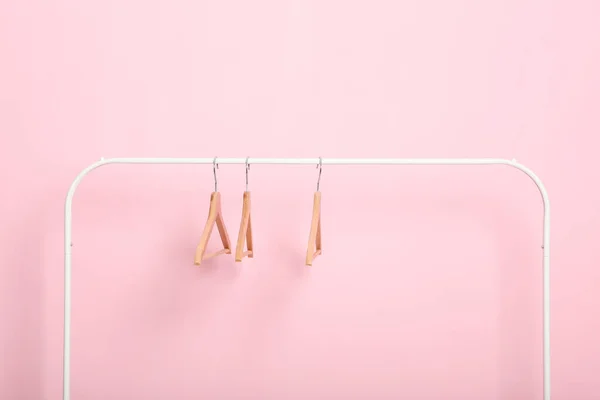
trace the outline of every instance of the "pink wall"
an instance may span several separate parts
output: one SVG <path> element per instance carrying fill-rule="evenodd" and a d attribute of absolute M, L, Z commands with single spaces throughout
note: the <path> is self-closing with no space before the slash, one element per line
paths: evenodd
<path fill-rule="evenodd" d="M 85 166 L 103 156 L 408 157 L 514 157 L 537 172 L 548 186 L 552 203 L 553 399 L 596 400 L 600 389 L 600 315 L 598 235 L 600 194 L 597 165 L 600 93 L 600 3 L 594 0 L 394 1 L 147 1 L 5 0 L 0 4 L 0 172 L 4 188 L 0 203 L 0 399 L 59 399 L 61 394 L 63 201 L 70 181 Z M 324 253 L 310 269 L 303 265 L 316 173 L 313 167 L 255 167 L 250 171 L 256 258 L 236 265 L 228 255 L 199 268 L 191 264 L 213 184 L 210 166 L 109 166 L 96 171 L 82 183 L 74 201 L 74 233 L 72 399 L 180 399 L 541 399 L 541 200 L 529 178 L 507 167 L 324 168 L 322 181 Z M 245 169 L 224 165 L 219 172 L 225 217 L 232 239 L 237 238 Z"/>

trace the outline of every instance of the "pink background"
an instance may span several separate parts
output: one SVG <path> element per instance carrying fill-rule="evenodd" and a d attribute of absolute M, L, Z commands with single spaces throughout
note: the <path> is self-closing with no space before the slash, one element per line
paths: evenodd
<path fill-rule="evenodd" d="M 7 0 L 0 2 L 0 177 L 2 181 L 0 247 L 0 399 L 60 399 L 62 375 L 63 204 L 68 185 L 81 169 L 103 156 L 270 157 L 514 157 L 538 173 L 548 187 L 552 204 L 552 310 L 553 400 L 598 400 L 600 361 L 600 274 L 599 237 L 598 142 L 600 93 L 600 4 L 597 0 L 274 1 Z M 541 197 L 525 174 L 507 167 L 324 167 L 322 180 L 324 253 L 310 268 L 303 265 L 317 171 L 311 166 L 254 166 L 250 172 L 256 257 L 237 264 L 227 255 L 196 268 L 192 262 L 213 186 L 211 166 L 107 166 L 86 177 L 74 199 L 72 399 L 170 399 L 541 399 Z M 244 186 L 244 166 L 222 165 L 219 174 L 225 218 L 232 241 L 237 239 Z"/>

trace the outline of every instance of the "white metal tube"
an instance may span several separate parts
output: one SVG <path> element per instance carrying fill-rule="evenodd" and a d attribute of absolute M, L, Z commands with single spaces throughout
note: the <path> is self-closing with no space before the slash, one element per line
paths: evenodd
<path fill-rule="evenodd" d="M 219 164 L 289 164 L 312 164 L 316 165 L 321 161 L 323 165 L 508 165 L 520 170 L 530 177 L 539 189 L 544 205 L 543 232 L 542 244 L 543 250 L 543 400 L 551 400 L 550 359 L 550 207 L 548 194 L 542 182 L 535 173 L 515 160 L 484 158 L 420 158 L 415 159 L 379 158 L 321 158 L 216 158 L 120 158 L 102 159 L 81 171 L 72 183 L 67 194 L 65 205 L 65 221 L 64 298 L 64 338 L 63 361 L 63 400 L 70 400 L 70 374 L 71 285 L 72 212 L 72 203 L 74 194 L 79 184 L 88 173 L 101 166 L 109 164 L 211 164 L 215 161 Z"/>

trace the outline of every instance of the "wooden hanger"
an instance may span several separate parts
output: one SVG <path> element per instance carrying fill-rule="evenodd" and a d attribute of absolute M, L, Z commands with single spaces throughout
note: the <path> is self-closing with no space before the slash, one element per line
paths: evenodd
<path fill-rule="evenodd" d="M 243 201 L 242 218 L 239 231 L 236 248 L 235 259 L 238 262 L 242 261 L 243 257 L 248 256 L 249 258 L 253 258 L 253 244 L 252 235 L 251 212 L 251 206 L 250 191 L 245 191 L 243 197 Z M 244 245 L 246 241 L 247 249 L 248 250 L 244 251 Z"/>
<path fill-rule="evenodd" d="M 313 210 L 312 216 L 311 227 L 309 238 L 308 247 L 306 257 L 306 265 L 311 266 L 313 261 L 316 257 L 322 253 L 321 236 L 321 194 L 318 190 L 314 195 Z"/>
<path fill-rule="evenodd" d="M 253 259 L 252 223 L 251 225 L 251 198 L 250 193 L 248 190 L 248 174 L 250 167 L 249 162 L 248 164 L 249 156 L 246 160 L 246 190 L 243 196 L 243 202 L 242 217 L 237 241 L 235 257 L 236 262 L 242 261 L 243 257 L 247 256 Z M 244 251 L 244 247 L 245 241 L 247 244 L 247 251 Z"/>
<path fill-rule="evenodd" d="M 319 163 L 317 167 L 319 170 L 319 174 L 317 184 L 317 189 L 314 195 L 312 219 L 306 258 L 306 265 L 311 266 L 313 261 L 317 256 L 322 254 L 321 235 L 321 194 L 319 190 L 322 168 L 322 158 L 319 156 Z"/>
<path fill-rule="evenodd" d="M 231 254 L 231 244 L 222 215 L 221 208 L 221 196 L 217 189 L 217 183 L 216 170 L 218 166 L 216 162 L 217 158 L 215 157 L 213 164 L 213 169 L 215 181 L 215 190 L 211 195 L 208 216 L 199 244 L 196 250 L 194 261 L 195 265 L 200 265 L 202 261 L 223 254 Z M 223 246 L 223 249 L 213 253 L 205 255 L 206 248 L 215 224 L 216 223 Z"/>
<path fill-rule="evenodd" d="M 231 254 L 231 246 L 230 241 L 224 222 L 221 211 L 221 196 L 219 192 L 213 192 L 211 195 L 208 217 L 198 246 L 196 250 L 194 262 L 196 265 L 200 265 L 202 261 L 223 254 Z M 216 223 L 222 243 L 224 247 L 222 250 L 206 255 L 205 251 L 215 223 Z"/>

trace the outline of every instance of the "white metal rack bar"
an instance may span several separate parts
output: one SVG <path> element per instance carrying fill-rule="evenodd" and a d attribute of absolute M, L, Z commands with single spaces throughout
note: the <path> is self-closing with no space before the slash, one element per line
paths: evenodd
<path fill-rule="evenodd" d="M 89 166 L 79 173 L 70 186 L 65 203 L 65 232 L 64 287 L 64 335 L 63 370 L 63 400 L 70 400 L 70 358 L 71 350 L 70 346 L 71 312 L 71 272 L 72 264 L 71 257 L 72 235 L 72 203 L 74 194 L 79 184 L 88 173 L 101 166 L 109 164 L 212 164 L 216 160 L 218 164 L 289 164 L 309 164 L 316 165 L 320 162 L 324 165 L 507 165 L 515 168 L 523 172 L 533 180 L 540 192 L 544 207 L 542 248 L 543 252 L 543 384 L 543 400 L 551 400 L 550 359 L 550 206 L 547 192 L 542 182 L 535 173 L 528 168 L 514 160 L 487 158 L 430 158 L 405 159 L 389 158 L 338 158 L 248 158 L 111 158 L 101 160 Z"/>

